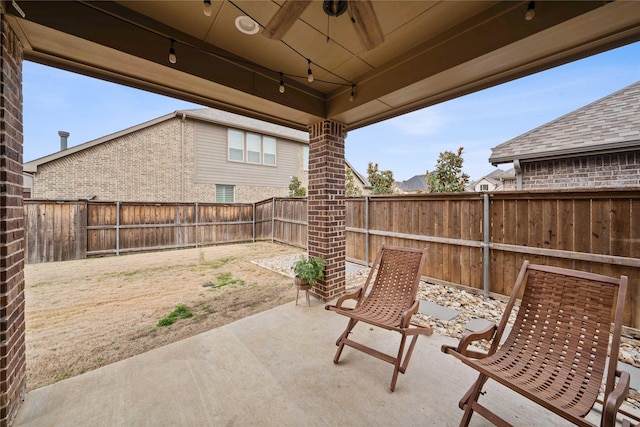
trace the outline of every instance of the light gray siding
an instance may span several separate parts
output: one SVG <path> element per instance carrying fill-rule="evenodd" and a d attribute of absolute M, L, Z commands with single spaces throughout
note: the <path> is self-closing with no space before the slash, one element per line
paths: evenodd
<path fill-rule="evenodd" d="M 196 122 L 194 131 L 195 161 L 195 179 L 197 183 L 285 187 L 289 185 L 290 177 L 298 174 L 300 170 L 300 155 L 303 144 L 283 139 L 276 138 L 276 166 L 261 165 L 238 162 L 228 160 L 227 151 L 227 127 L 200 122 Z"/>

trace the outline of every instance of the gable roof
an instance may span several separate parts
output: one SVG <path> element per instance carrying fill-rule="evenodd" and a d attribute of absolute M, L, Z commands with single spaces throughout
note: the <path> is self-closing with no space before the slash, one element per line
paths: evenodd
<path fill-rule="evenodd" d="M 407 180 L 400 182 L 395 183 L 402 191 L 409 192 L 422 191 L 426 191 L 428 187 L 426 181 L 426 175 L 416 175 L 411 178 Z"/>
<path fill-rule="evenodd" d="M 28 172 L 37 172 L 38 166 L 90 148 L 177 117 L 182 118 L 188 118 L 256 132 L 309 144 L 309 133 L 294 129 L 223 111 L 210 108 L 202 108 L 198 109 L 178 110 L 174 112 L 99 138 L 50 154 L 23 164 L 23 171 Z"/>
<path fill-rule="evenodd" d="M 508 141 L 493 148 L 489 161 L 494 165 L 520 160 L 532 161 L 545 159 L 581 156 L 599 153 L 621 151 L 630 148 L 640 148 L 640 81 L 625 88 Z"/>
<path fill-rule="evenodd" d="M 476 180 L 469 184 L 467 188 L 473 188 L 482 181 L 486 181 L 495 185 L 499 185 L 503 180 L 508 179 L 515 179 L 515 169 L 511 168 L 505 171 L 504 171 L 499 168 L 484 176 L 477 180 Z"/>

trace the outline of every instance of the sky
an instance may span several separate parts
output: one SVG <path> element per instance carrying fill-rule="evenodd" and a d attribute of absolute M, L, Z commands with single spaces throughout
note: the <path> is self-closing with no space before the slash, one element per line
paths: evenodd
<path fill-rule="evenodd" d="M 366 176 L 368 162 L 377 163 L 380 170 L 391 170 L 397 182 L 434 170 L 440 153 L 463 147 L 463 171 L 475 181 L 497 169 L 488 162 L 493 147 L 582 107 L 640 80 L 640 42 L 639 42 L 562 66 L 349 132 L 345 144 L 346 158 L 357 171 Z M 70 132 L 68 147 L 90 141 L 181 109 L 201 108 L 201 106 L 25 61 L 23 65 L 24 162 L 30 161 L 58 151 L 60 146 L 59 130 Z M 499 165 L 502 170 L 510 169 L 511 164 Z"/>

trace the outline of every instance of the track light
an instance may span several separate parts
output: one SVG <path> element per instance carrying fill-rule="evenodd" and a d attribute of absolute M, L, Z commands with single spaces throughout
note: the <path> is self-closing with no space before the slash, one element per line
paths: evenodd
<path fill-rule="evenodd" d="M 285 91 L 285 88 L 283 78 L 283 74 L 281 71 L 280 76 L 280 80 L 279 91 L 282 95 Z"/>
<path fill-rule="evenodd" d="M 355 85 L 352 85 L 351 87 L 351 91 L 349 99 L 349 102 L 353 102 L 353 101 L 355 97 Z"/>
<path fill-rule="evenodd" d="M 177 60 L 174 47 L 174 39 L 171 39 L 171 46 L 170 46 L 168 59 L 171 64 L 176 64 Z"/>
<path fill-rule="evenodd" d="M 311 60 L 309 59 L 307 59 L 308 63 L 307 78 L 308 82 L 311 83 L 314 81 L 314 77 L 311 68 Z"/>
<path fill-rule="evenodd" d="M 525 20 L 528 21 L 532 21 L 535 16 L 535 1 L 530 1 L 527 7 L 527 10 L 525 14 Z"/>

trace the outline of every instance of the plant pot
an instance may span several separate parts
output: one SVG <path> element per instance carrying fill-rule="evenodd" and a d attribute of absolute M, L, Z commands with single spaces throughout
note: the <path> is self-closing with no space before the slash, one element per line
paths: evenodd
<path fill-rule="evenodd" d="M 305 294 L 308 305 L 310 306 L 310 302 L 309 291 L 312 287 L 309 283 L 303 280 L 298 277 L 294 277 L 294 284 L 297 290 L 296 297 L 296 306 L 298 303 L 299 293 L 301 290 L 305 291 Z"/>
<path fill-rule="evenodd" d="M 312 286 L 307 282 L 298 277 L 295 277 L 294 279 L 294 283 L 297 289 L 300 290 L 307 290 L 311 288 Z"/>

